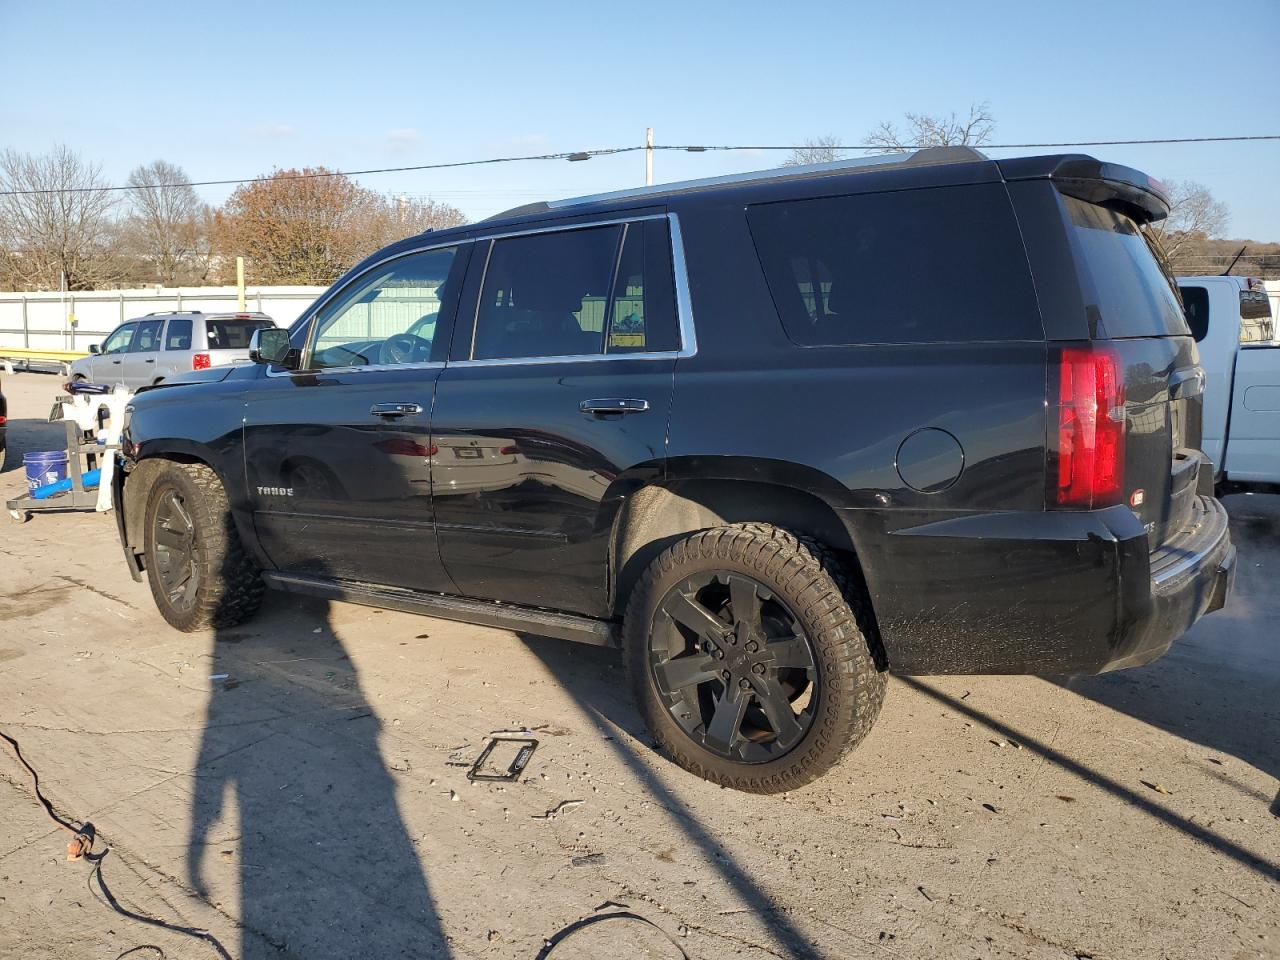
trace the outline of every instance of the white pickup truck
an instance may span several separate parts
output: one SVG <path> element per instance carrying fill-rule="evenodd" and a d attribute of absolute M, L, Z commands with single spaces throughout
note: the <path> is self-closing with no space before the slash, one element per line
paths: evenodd
<path fill-rule="evenodd" d="M 1270 301 L 1261 279 L 1232 276 L 1193 276 L 1177 278 L 1189 323 L 1198 346 L 1200 361 L 1206 375 L 1203 405 L 1203 451 L 1213 462 L 1218 483 L 1234 485 L 1280 484 L 1280 354 Z"/>

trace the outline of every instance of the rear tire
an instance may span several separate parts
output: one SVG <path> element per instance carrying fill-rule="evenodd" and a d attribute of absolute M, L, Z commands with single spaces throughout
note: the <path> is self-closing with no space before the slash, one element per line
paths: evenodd
<path fill-rule="evenodd" d="M 624 649 L 631 682 L 641 714 L 660 747 L 688 771 L 723 786 L 755 793 L 780 793 L 809 783 L 837 764 L 868 733 L 882 706 L 886 683 L 870 645 L 869 605 L 853 591 L 834 556 L 817 543 L 768 524 L 733 524 L 688 535 L 658 556 L 643 575 L 629 600 L 624 626 Z"/>
<path fill-rule="evenodd" d="M 144 524 L 144 545 L 148 582 L 158 610 L 170 625 L 186 633 L 210 626 L 223 627 L 236 625 L 253 615 L 260 605 L 264 589 L 259 571 L 244 550 L 232 519 L 225 490 L 215 471 L 203 464 L 169 462 L 159 469 L 147 494 Z"/>

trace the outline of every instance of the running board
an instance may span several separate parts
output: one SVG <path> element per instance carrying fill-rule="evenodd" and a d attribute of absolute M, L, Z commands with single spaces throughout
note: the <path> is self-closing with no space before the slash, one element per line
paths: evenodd
<path fill-rule="evenodd" d="M 269 587 L 286 592 L 366 605 L 607 647 L 619 647 L 618 624 L 582 616 L 496 602 L 464 598 L 351 581 L 344 581 L 265 571 L 261 576 Z"/>

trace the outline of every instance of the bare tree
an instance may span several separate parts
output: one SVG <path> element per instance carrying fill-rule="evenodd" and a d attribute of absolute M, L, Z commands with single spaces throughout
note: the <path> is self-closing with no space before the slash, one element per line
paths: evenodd
<path fill-rule="evenodd" d="M 386 203 L 377 213 L 380 221 L 379 238 L 382 245 L 431 230 L 438 230 L 461 225 L 467 222 L 465 215 L 452 205 L 434 200 L 393 195 L 388 197 Z"/>
<path fill-rule="evenodd" d="M 203 205 L 182 168 L 161 159 L 133 169 L 127 181 L 131 211 L 123 226 L 123 235 L 135 254 L 150 267 L 150 278 L 172 286 L 182 279 L 200 276 L 207 259 L 207 238 L 203 228 L 205 220 Z"/>
<path fill-rule="evenodd" d="M 117 198 L 105 188 L 98 165 L 86 162 L 65 146 L 59 144 L 48 154 L 36 156 L 6 149 L 0 156 L 0 271 L 9 285 L 31 289 L 58 289 L 64 278 L 69 290 L 89 289 L 111 279 L 114 267 L 111 245 L 113 226 L 111 215 Z"/>
<path fill-rule="evenodd" d="M 782 166 L 794 166 L 838 161 L 847 158 L 847 153 L 842 150 L 838 149 L 840 140 L 831 134 L 806 139 L 803 146 L 792 150 L 787 159 L 783 162 Z"/>
<path fill-rule="evenodd" d="M 1223 202 L 1216 200 L 1205 185 L 1189 181 L 1165 181 L 1170 200 L 1170 214 L 1165 220 L 1156 222 L 1150 229 L 1167 255 L 1172 259 L 1211 239 L 1216 239 L 1224 232 L 1230 221 L 1229 209 Z"/>
<path fill-rule="evenodd" d="M 995 121 L 990 112 L 989 103 L 972 104 L 966 118 L 958 117 L 954 112 L 947 116 L 934 116 L 912 113 L 905 113 L 905 129 L 900 131 L 896 124 L 889 121 L 883 122 L 864 139 L 871 147 L 868 153 L 905 152 L 922 147 L 945 146 L 979 146 L 989 142 L 995 130 Z"/>

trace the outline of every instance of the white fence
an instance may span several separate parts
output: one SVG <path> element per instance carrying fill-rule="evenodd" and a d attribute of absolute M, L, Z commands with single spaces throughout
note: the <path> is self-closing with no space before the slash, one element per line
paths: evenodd
<path fill-rule="evenodd" d="M 100 342 L 121 322 L 151 313 L 179 310 L 200 310 L 208 312 L 234 312 L 237 308 L 237 294 L 234 286 L 188 288 L 151 288 L 95 291 L 61 294 L 57 292 L 0 292 L 0 346 L 87 351 L 89 344 Z M 279 326 L 287 327 L 327 288 L 320 286 L 265 286 L 247 288 L 246 310 L 266 312 Z"/>

